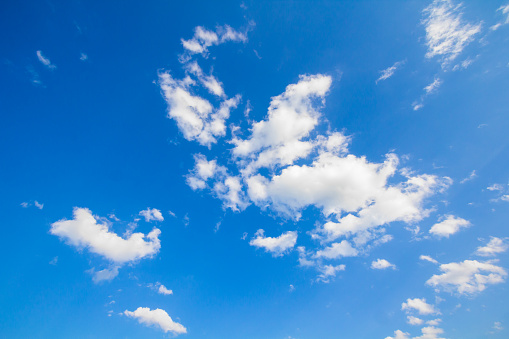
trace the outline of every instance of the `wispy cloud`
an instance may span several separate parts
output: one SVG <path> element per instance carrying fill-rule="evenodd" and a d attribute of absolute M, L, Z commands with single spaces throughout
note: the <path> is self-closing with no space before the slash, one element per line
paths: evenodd
<path fill-rule="evenodd" d="M 48 69 L 53 70 L 57 68 L 54 64 L 52 64 L 50 60 L 43 55 L 41 50 L 37 50 L 36 53 L 38 58 L 40 62 L 48 68 Z"/>
<path fill-rule="evenodd" d="M 396 62 L 391 66 L 379 72 L 382 74 L 380 76 L 376 81 L 377 84 L 379 81 L 383 81 L 393 76 L 393 75 L 398 68 L 403 65 L 405 61 L 403 60 L 404 61 L 400 61 Z"/>

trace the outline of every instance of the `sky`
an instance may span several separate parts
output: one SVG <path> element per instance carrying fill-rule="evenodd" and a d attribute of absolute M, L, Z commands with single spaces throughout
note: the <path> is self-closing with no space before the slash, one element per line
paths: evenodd
<path fill-rule="evenodd" d="M 0 157 L 0 190 L 2 277 L 0 281 L 0 338 L 122 338 L 439 339 L 507 338 L 509 334 L 508 286 L 509 250 L 509 3 L 505 1 L 455 0 L 397 1 L 151 1 L 3 1 L 0 5 Z"/>

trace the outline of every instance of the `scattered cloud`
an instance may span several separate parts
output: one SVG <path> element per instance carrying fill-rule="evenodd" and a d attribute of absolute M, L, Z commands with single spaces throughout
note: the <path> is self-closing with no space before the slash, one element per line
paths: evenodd
<path fill-rule="evenodd" d="M 430 5 L 423 10 L 424 19 L 422 21 L 425 26 L 426 34 L 426 42 L 428 49 L 426 56 L 428 58 L 438 57 L 444 67 L 454 60 L 464 49 L 464 48 L 474 40 L 474 36 L 481 31 L 482 23 L 472 24 L 467 22 L 463 19 L 462 4 L 456 5 L 450 0 L 434 0 Z"/>
<path fill-rule="evenodd" d="M 19 205 L 22 206 L 24 208 L 29 208 L 27 207 L 33 206 L 41 210 L 44 208 L 44 204 L 42 203 L 37 202 L 39 201 L 34 201 L 33 203 L 31 202 L 23 202 Z"/>
<path fill-rule="evenodd" d="M 392 269 L 396 269 L 396 266 L 393 264 L 384 259 L 377 259 L 371 263 L 371 268 L 380 270 L 381 269 L 386 269 L 390 268 Z"/>
<path fill-rule="evenodd" d="M 477 175 L 476 176 L 476 172 L 477 171 L 473 170 L 468 177 L 465 178 L 460 181 L 461 184 L 463 184 L 474 179 Z"/>
<path fill-rule="evenodd" d="M 57 265 L 58 261 L 58 256 L 55 256 L 49 263 L 49 264 L 54 266 Z"/>
<path fill-rule="evenodd" d="M 492 262 L 481 262 L 474 260 L 466 260 L 462 262 L 445 264 L 440 264 L 440 271 L 444 273 L 437 275 L 433 275 L 430 279 L 426 281 L 426 284 L 441 290 L 452 292 L 456 292 L 461 295 L 470 295 L 484 290 L 487 285 L 502 283 L 507 275 L 507 272 L 502 268 L 493 264 Z"/>
<path fill-rule="evenodd" d="M 440 78 L 435 78 L 433 82 L 424 88 L 425 91 L 427 95 L 428 95 L 437 91 L 437 90 L 440 86 L 442 83 L 442 82 Z"/>
<path fill-rule="evenodd" d="M 73 213 L 73 219 L 69 220 L 63 219 L 51 224 L 50 233 L 57 236 L 71 245 L 80 249 L 86 248 L 91 252 L 97 254 L 114 263 L 121 264 L 134 261 L 153 256 L 160 250 L 160 242 L 159 238 L 160 230 L 155 228 L 146 235 L 141 233 L 133 233 L 126 239 L 119 237 L 117 234 L 110 231 L 108 222 L 104 220 L 100 222 L 94 217 L 89 209 L 75 207 Z"/>
<path fill-rule="evenodd" d="M 464 219 L 451 215 L 446 215 L 442 217 L 442 221 L 433 225 L 429 231 L 429 233 L 434 235 L 438 237 L 444 237 L 449 238 L 450 235 L 457 233 L 460 229 L 465 228 L 471 226 L 470 222 Z"/>
<path fill-rule="evenodd" d="M 441 313 L 437 310 L 436 310 L 434 306 L 426 302 L 426 299 L 422 298 L 422 299 L 418 298 L 410 299 L 410 298 L 406 300 L 408 301 L 402 303 L 402 305 L 401 309 L 407 312 L 413 311 L 417 311 L 419 315 L 425 315 L 438 314 Z"/>
<path fill-rule="evenodd" d="M 167 289 L 164 285 L 160 284 L 158 289 L 158 293 L 160 294 L 167 295 L 172 295 L 173 293 L 173 291 L 169 289 Z"/>
<path fill-rule="evenodd" d="M 337 272 L 344 271 L 346 266 L 342 264 L 340 265 L 335 265 L 337 266 L 330 265 L 326 265 L 318 267 L 318 269 L 320 272 L 316 280 L 318 282 L 328 283 L 336 276 Z"/>
<path fill-rule="evenodd" d="M 80 53 L 80 59 L 81 61 L 85 61 L 88 60 L 88 55 L 84 53 Z"/>
<path fill-rule="evenodd" d="M 255 237 L 251 240 L 249 244 L 256 247 L 260 248 L 264 248 L 267 252 L 271 252 L 275 256 L 281 256 L 290 250 L 295 246 L 297 239 L 297 231 L 289 231 L 280 235 L 279 237 L 265 237 L 263 229 L 259 229 L 255 234 Z"/>
<path fill-rule="evenodd" d="M 106 281 L 110 281 L 117 277 L 119 273 L 119 266 L 116 265 L 96 272 L 94 268 L 93 268 L 87 272 L 91 274 L 92 274 L 92 278 L 93 282 L 97 284 Z"/>
<path fill-rule="evenodd" d="M 339 259 L 343 257 L 356 257 L 359 253 L 346 239 L 340 242 L 334 243 L 330 246 L 322 250 L 317 251 L 314 257 L 317 258 L 335 259 Z"/>
<path fill-rule="evenodd" d="M 145 210 L 143 210 L 139 212 L 139 215 L 143 217 L 145 217 L 144 218 L 146 222 L 155 221 L 164 221 L 164 217 L 162 215 L 161 211 L 157 209 L 153 208 L 148 208 Z"/>
<path fill-rule="evenodd" d="M 196 27 L 193 38 L 186 40 L 182 39 L 181 42 L 187 53 L 191 54 L 202 54 L 206 55 L 208 52 L 208 47 L 221 44 L 229 41 L 236 42 L 247 42 L 247 37 L 246 33 L 240 32 L 235 30 L 227 25 L 222 26 L 217 26 L 216 31 L 212 31 L 200 26 Z"/>
<path fill-rule="evenodd" d="M 509 23 L 509 4 L 501 6 L 497 10 L 497 12 L 501 12 L 502 15 L 505 16 L 505 20 L 496 24 L 490 27 L 490 29 L 494 31 L 501 27 L 501 26 Z"/>
<path fill-rule="evenodd" d="M 377 84 L 379 81 L 383 81 L 388 79 L 388 78 L 392 77 L 395 72 L 399 67 L 403 65 L 405 61 L 400 61 L 396 62 L 391 66 L 379 72 L 382 74 L 380 76 L 376 81 Z"/>
<path fill-rule="evenodd" d="M 509 244 L 506 238 L 491 237 L 491 238 L 489 242 L 486 246 L 477 247 L 476 254 L 480 256 L 494 256 L 500 253 L 506 252 L 509 247 Z"/>
<path fill-rule="evenodd" d="M 152 310 L 146 307 L 140 307 L 132 312 L 127 310 L 123 311 L 126 316 L 137 319 L 139 323 L 148 326 L 152 326 L 160 328 L 163 332 L 167 333 L 169 332 L 176 335 L 181 334 L 188 333 L 185 327 L 179 323 L 174 322 L 167 312 L 159 308 Z"/>
<path fill-rule="evenodd" d="M 407 323 L 411 325 L 421 325 L 425 322 L 421 319 L 413 316 L 407 316 Z"/>
<path fill-rule="evenodd" d="M 42 64 L 48 68 L 48 69 L 53 70 L 57 68 L 54 64 L 50 63 L 52 62 L 42 54 L 41 50 L 37 50 L 36 53 L 39 60 Z"/>
<path fill-rule="evenodd" d="M 432 262 L 430 263 L 438 264 L 438 261 L 427 255 L 420 255 L 419 259 L 422 260 Z"/>
<path fill-rule="evenodd" d="M 395 337 L 387 337 L 384 339 L 445 339 L 437 336 L 442 334 L 443 330 L 442 329 L 431 326 L 428 327 L 425 327 L 421 329 L 422 335 L 417 337 L 412 337 L 407 333 L 398 330 L 394 332 Z"/>

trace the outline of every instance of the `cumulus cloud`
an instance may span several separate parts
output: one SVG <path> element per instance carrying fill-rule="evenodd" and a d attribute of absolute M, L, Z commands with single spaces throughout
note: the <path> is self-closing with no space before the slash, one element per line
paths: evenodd
<path fill-rule="evenodd" d="M 470 222 L 464 219 L 451 215 L 445 215 L 443 218 L 444 220 L 440 222 L 433 225 L 429 231 L 429 233 L 434 235 L 438 237 L 444 237 L 449 238 L 450 235 L 457 233 L 460 229 L 465 228 L 470 226 L 471 224 Z"/>
<path fill-rule="evenodd" d="M 380 76 L 376 81 L 377 84 L 379 81 L 383 81 L 391 77 L 392 77 L 395 72 L 404 62 L 405 61 L 400 61 L 396 62 L 391 66 L 379 72 L 382 74 Z"/>
<path fill-rule="evenodd" d="M 297 239 L 297 231 L 289 231 L 284 233 L 277 237 L 267 237 L 264 235 L 264 231 L 265 230 L 261 229 L 256 232 L 255 237 L 251 240 L 249 244 L 256 247 L 260 248 L 264 248 L 267 252 L 271 252 L 275 256 L 280 256 L 284 254 L 290 250 L 295 246 Z"/>
<path fill-rule="evenodd" d="M 196 27 L 193 38 L 187 40 L 181 39 L 182 44 L 187 53 L 191 54 L 206 54 L 208 51 L 208 47 L 221 44 L 229 41 L 236 42 L 247 42 L 247 34 L 235 30 L 227 25 L 216 27 L 216 31 L 209 30 L 200 26 Z"/>
<path fill-rule="evenodd" d="M 153 310 L 149 308 L 145 307 L 138 307 L 135 311 L 131 311 L 125 310 L 124 313 L 126 316 L 137 319 L 139 323 L 147 326 L 151 326 L 158 327 L 166 333 L 170 332 L 175 335 L 187 333 L 187 331 L 185 327 L 179 323 L 173 321 L 166 311 L 158 308 Z"/>
<path fill-rule="evenodd" d="M 398 330 L 394 332 L 394 337 L 387 337 L 384 339 L 443 339 L 445 338 L 441 338 L 437 335 L 441 335 L 443 333 L 442 329 L 431 326 L 427 327 L 425 327 L 421 329 L 422 335 L 420 336 L 414 337 L 410 337 L 410 334 Z"/>
<path fill-rule="evenodd" d="M 426 42 L 428 49 L 426 56 L 428 58 L 439 57 L 443 67 L 452 61 L 463 51 L 466 46 L 474 40 L 474 36 L 481 31 L 481 23 L 477 24 L 473 24 L 466 22 L 463 18 L 462 5 L 454 5 L 452 1 L 448 0 L 435 0 L 423 10 L 424 17 L 423 22 L 426 32 Z"/>
<path fill-rule="evenodd" d="M 162 215 L 161 211 L 157 209 L 153 208 L 148 208 L 145 210 L 143 210 L 139 212 L 139 215 L 143 217 L 145 217 L 144 218 L 146 222 L 155 221 L 164 221 L 164 217 Z"/>
<path fill-rule="evenodd" d="M 371 263 L 371 268 L 374 269 L 387 269 L 389 268 L 396 269 L 396 266 L 393 264 L 384 259 L 377 259 Z"/>
<path fill-rule="evenodd" d="M 411 325 L 421 325 L 425 322 L 423 320 L 417 317 L 411 316 L 407 316 L 407 323 Z"/>
<path fill-rule="evenodd" d="M 345 265 L 341 264 L 342 265 L 326 265 L 318 267 L 318 269 L 320 273 L 317 278 L 316 281 L 326 283 L 328 283 L 336 276 L 337 272 L 344 271 L 345 269 Z"/>
<path fill-rule="evenodd" d="M 478 247 L 476 251 L 476 254 L 480 256 L 494 256 L 500 253 L 506 252 L 509 247 L 509 245 L 506 238 L 491 237 L 491 239 L 487 245 L 485 246 Z"/>
<path fill-rule="evenodd" d="M 418 298 L 410 299 L 410 298 L 406 300 L 408 301 L 402 303 L 402 305 L 401 309 L 408 312 L 411 311 L 416 311 L 421 315 L 439 314 L 438 310 L 436 310 L 434 306 L 426 302 L 426 299 L 422 298 L 422 299 Z"/>
<path fill-rule="evenodd" d="M 50 60 L 43 55 L 41 50 L 37 50 L 36 53 L 38 58 L 41 63 L 49 69 L 51 70 L 56 69 L 56 65 L 52 64 Z"/>
<path fill-rule="evenodd" d="M 88 271 L 93 276 L 92 279 L 95 284 L 105 281 L 110 281 L 117 277 L 119 273 L 119 266 L 113 266 L 96 272 L 94 268 Z"/>
<path fill-rule="evenodd" d="M 51 224 L 50 233 L 57 236 L 71 245 L 80 249 L 86 248 L 91 252 L 99 255 L 110 261 L 120 264 L 154 256 L 160 250 L 160 242 L 159 238 L 160 230 L 155 228 L 146 235 L 142 233 L 133 233 L 127 238 L 119 237 L 116 233 L 109 231 L 109 225 L 106 221 L 100 222 L 94 217 L 89 209 L 85 208 L 74 208 L 72 220 L 63 219 Z"/>
<path fill-rule="evenodd" d="M 492 262 L 481 262 L 474 260 L 464 260 L 466 261 L 455 263 L 443 264 L 439 267 L 442 274 L 432 276 L 425 284 L 432 286 L 438 289 L 465 295 L 474 294 L 483 291 L 487 285 L 502 283 L 507 275 L 507 272 L 502 268 L 493 264 Z"/>
<path fill-rule="evenodd" d="M 322 250 L 317 251 L 314 258 L 337 259 L 344 257 L 353 257 L 358 255 L 360 253 L 346 240 L 336 243 L 334 243 L 330 246 Z"/>
<path fill-rule="evenodd" d="M 158 288 L 158 292 L 159 294 L 168 295 L 172 295 L 173 293 L 173 291 L 169 289 L 167 289 L 164 285 L 160 284 Z"/>

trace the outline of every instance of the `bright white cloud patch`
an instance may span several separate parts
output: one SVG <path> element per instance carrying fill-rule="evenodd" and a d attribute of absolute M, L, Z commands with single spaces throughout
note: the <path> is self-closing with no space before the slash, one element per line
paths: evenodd
<path fill-rule="evenodd" d="M 59 237 L 71 245 L 80 248 L 86 248 L 91 252 L 100 255 L 109 260 L 116 263 L 124 263 L 137 260 L 155 255 L 160 250 L 160 242 L 159 238 L 160 230 L 155 228 L 146 235 L 141 233 L 134 233 L 125 239 L 110 231 L 109 226 L 107 222 L 99 223 L 88 208 L 74 208 L 72 220 L 62 220 L 55 222 L 51 225 L 50 233 Z"/>
<path fill-rule="evenodd" d="M 421 328 L 422 336 L 412 337 L 407 333 L 398 330 L 394 332 L 395 337 L 387 337 L 384 339 L 446 339 L 444 338 L 438 337 L 443 333 L 442 329 L 431 326 L 427 327 Z"/>
<path fill-rule="evenodd" d="M 397 267 L 393 264 L 384 259 L 377 259 L 371 263 L 371 268 L 374 269 L 387 269 L 389 268 L 394 269 Z"/>
<path fill-rule="evenodd" d="M 494 256 L 500 253 L 506 252 L 509 247 L 509 242 L 508 244 L 507 239 L 503 239 L 495 237 L 491 237 L 491 239 L 487 245 L 486 246 L 478 247 L 476 251 L 476 254 L 480 256 Z"/>
<path fill-rule="evenodd" d="M 166 333 L 170 332 L 175 335 L 187 333 L 186 328 L 182 325 L 178 323 L 174 322 L 167 312 L 161 309 L 150 310 L 150 308 L 144 307 L 140 307 L 133 312 L 126 310 L 124 312 L 125 315 L 132 318 L 136 318 L 138 322 L 147 326 L 153 326 L 158 327 Z"/>
<path fill-rule="evenodd" d="M 247 42 L 247 36 L 245 33 L 239 32 L 227 25 L 217 27 L 216 31 L 207 30 L 207 29 L 200 26 L 196 27 L 193 38 L 186 40 L 182 39 L 181 41 L 184 48 L 189 54 L 206 54 L 208 51 L 208 47 L 221 44 L 229 41 L 238 42 Z"/>
<path fill-rule="evenodd" d="M 406 302 L 402 303 L 402 305 L 401 309 L 408 312 L 411 311 L 417 311 L 419 315 L 423 315 L 438 314 L 439 313 L 435 308 L 433 305 L 427 303 L 425 299 L 416 298 L 412 299 L 408 298 Z"/>
<path fill-rule="evenodd" d="M 428 49 L 426 58 L 439 57 L 443 67 L 454 60 L 474 38 L 481 30 L 481 24 L 473 24 L 463 21 L 463 14 L 461 11 L 462 5 L 454 5 L 452 1 L 448 0 L 435 0 L 423 11 L 424 17 L 423 22 L 426 32 L 426 42 Z"/>
<path fill-rule="evenodd" d="M 426 283 L 427 285 L 450 292 L 455 292 L 467 295 L 483 291 L 487 285 L 500 283 L 504 282 L 507 273 L 504 269 L 489 262 L 481 262 L 474 260 L 466 260 L 462 262 L 445 264 L 440 265 L 440 271 L 444 273 L 437 275 L 433 275 Z"/>
<path fill-rule="evenodd" d="M 429 233 L 434 235 L 438 237 L 444 237 L 449 238 L 450 235 L 457 233 L 460 229 L 465 228 L 470 226 L 471 224 L 470 222 L 464 219 L 451 215 L 446 215 L 444 220 L 432 226 Z"/>
<path fill-rule="evenodd" d="M 267 237 L 264 235 L 264 231 L 265 230 L 261 229 L 256 232 L 255 237 L 251 240 L 249 244 L 256 247 L 263 248 L 268 252 L 272 253 L 276 256 L 280 256 L 287 252 L 295 246 L 297 239 L 297 231 L 289 231 L 280 235 L 279 237 Z"/>
<path fill-rule="evenodd" d="M 346 240 L 336 243 L 334 243 L 330 246 L 322 250 L 317 251 L 315 255 L 316 258 L 334 259 L 338 259 L 344 257 L 351 257 L 356 256 L 360 253 Z"/>
<path fill-rule="evenodd" d="M 407 316 L 407 323 L 411 325 L 421 325 L 425 322 L 423 320 L 417 317 L 411 316 Z"/>
<path fill-rule="evenodd" d="M 172 295 L 173 293 L 173 291 L 169 289 L 167 289 L 164 285 L 160 284 L 162 285 L 159 285 L 158 292 L 159 294 L 168 295 Z"/>
<path fill-rule="evenodd" d="M 317 278 L 316 280 L 320 282 L 327 283 L 328 283 L 336 276 L 338 272 L 343 271 L 344 271 L 346 266 L 342 264 L 340 265 L 335 265 L 337 266 L 329 265 L 319 266 L 318 269 L 320 273 Z"/>
<path fill-rule="evenodd" d="M 155 221 L 164 221 L 164 217 L 162 215 L 161 211 L 157 209 L 153 208 L 148 208 L 145 210 L 143 210 L 139 212 L 139 215 L 143 217 L 145 217 L 144 218 L 146 222 Z"/>
<path fill-rule="evenodd" d="M 51 63 L 52 62 L 41 53 L 43 52 L 39 50 L 37 51 L 36 52 L 37 56 L 40 62 L 49 69 L 54 70 L 52 69 L 56 69 L 56 67 L 55 65 Z"/>
<path fill-rule="evenodd" d="M 400 61 L 396 62 L 391 66 L 379 72 L 382 74 L 380 76 L 376 81 L 377 84 L 379 81 L 383 81 L 391 77 L 392 77 L 395 72 L 404 62 L 405 61 Z"/>
<path fill-rule="evenodd" d="M 435 264 L 438 264 L 438 261 L 427 255 L 422 255 L 418 258 L 421 260 L 427 261 Z"/>

